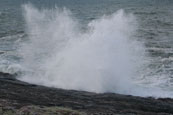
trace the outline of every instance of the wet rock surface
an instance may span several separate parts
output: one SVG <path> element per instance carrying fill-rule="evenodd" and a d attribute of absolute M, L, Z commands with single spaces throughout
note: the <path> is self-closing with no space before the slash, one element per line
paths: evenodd
<path fill-rule="evenodd" d="M 54 108 L 58 107 L 63 108 L 67 108 L 74 112 L 74 114 L 90 114 L 103 115 L 107 114 L 112 115 L 112 114 L 123 115 L 173 115 L 173 99 L 165 98 L 155 99 L 150 97 L 146 98 L 139 97 L 127 95 L 123 95 L 112 93 L 108 93 L 100 94 L 88 92 L 71 90 L 66 90 L 54 88 L 50 88 L 42 86 L 34 85 L 20 81 L 15 79 L 15 75 L 6 74 L 4 73 L 0 73 L 0 114 L 6 114 L 6 112 L 10 112 L 7 114 L 17 114 L 25 108 L 31 108 L 30 114 L 32 115 L 31 111 L 35 111 L 39 114 L 39 111 L 44 113 L 43 111 L 47 112 L 52 115 L 56 114 L 60 114 L 62 113 L 57 113 L 49 108 Z M 50 112 L 55 112 L 51 114 Z M 24 114 L 26 113 L 21 113 Z"/>

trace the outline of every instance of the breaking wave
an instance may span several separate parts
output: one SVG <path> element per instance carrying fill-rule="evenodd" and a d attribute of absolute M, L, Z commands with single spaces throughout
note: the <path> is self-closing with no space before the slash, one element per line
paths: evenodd
<path fill-rule="evenodd" d="M 26 23 L 26 31 L 29 39 L 22 44 L 18 51 L 22 59 L 20 63 L 25 70 L 19 78 L 21 80 L 32 83 L 42 85 L 59 88 L 81 90 L 101 93 L 106 92 L 114 92 L 124 94 L 129 94 L 143 96 L 168 96 L 167 93 L 161 93 L 159 89 L 154 89 L 141 87 L 135 82 L 137 80 L 145 60 L 145 49 L 142 43 L 138 42 L 135 36 L 137 25 L 135 15 L 126 13 L 122 10 L 119 10 L 111 15 L 105 15 L 95 20 L 90 21 L 87 26 L 85 31 L 81 29 L 80 23 L 75 19 L 70 11 L 65 8 L 61 9 L 56 8 L 52 10 L 48 9 L 40 10 L 29 4 L 23 6 Z"/>

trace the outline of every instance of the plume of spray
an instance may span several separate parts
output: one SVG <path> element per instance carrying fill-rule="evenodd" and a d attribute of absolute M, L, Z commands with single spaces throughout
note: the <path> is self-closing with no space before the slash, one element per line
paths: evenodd
<path fill-rule="evenodd" d="M 84 32 L 80 30 L 79 22 L 74 18 L 69 10 L 65 9 L 58 9 L 58 8 L 51 10 L 49 9 L 39 10 L 35 8 L 30 4 L 25 4 L 27 5 L 23 5 L 24 12 L 24 16 L 26 21 L 26 31 L 28 35 L 28 40 L 22 44 L 18 51 L 22 58 L 21 63 L 25 70 L 19 79 L 24 81 L 36 84 L 59 88 L 81 90 L 101 93 L 104 92 L 113 92 L 125 94 L 141 95 L 134 84 L 133 85 L 134 79 L 132 78 L 139 76 L 137 72 L 142 64 L 142 59 L 145 51 L 142 44 L 137 41 L 134 36 L 136 31 L 136 26 L 137 26 L 135 18 L 132 14 L 126 14 L 123 10 L 119 10 L 111 15 L 105 15 L 98 19 L 91 21 L 87 26 L 87 31 Z"/>

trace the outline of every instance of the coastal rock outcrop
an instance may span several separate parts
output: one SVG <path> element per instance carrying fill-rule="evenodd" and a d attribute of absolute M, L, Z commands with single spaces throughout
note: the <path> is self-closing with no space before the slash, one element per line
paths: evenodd
<path fill-rule="evenodd" d="M 35 85 L 23 82 L 15 79 L 15 75 L 11 75 L 6 73 L 0 73 L 0 114 L 4 113 L 9 112 L 9 114 L 16 114 L 20 111 L 25 113 L 24 109 L 34 111 L 41 114 L 43 111 L 48 112 L 53 112 L 55 113 L 50 113 L 51 115 L 61 111 L 63 107 L 66 113 L 70 112 L 69 111 L 75 114 L 75 115 L 80 114 L 99 114 L 104 115 L 106 114 L 113 115 L 111 114 L 124 115 L 169 115 L 173 114 L 173 99 L 163 98 L 155 99 L 151 97 L 146 98 L 134 96 L 117 94 L 113 93 L 106 93 L 100 94 L 89 92 L 82 91 L 68 90 L 53 88 Z"/>

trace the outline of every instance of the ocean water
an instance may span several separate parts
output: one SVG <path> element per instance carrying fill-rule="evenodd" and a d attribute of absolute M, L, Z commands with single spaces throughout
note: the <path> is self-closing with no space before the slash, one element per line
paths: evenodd
<path fill-rule="evenodd" d="M 5 73 L 18 74 L 18 79 L 27 82 L 46 86 L 67 89 L 71 89 L 88 91 L 100 93 L 110 92 L 123 94 L 140 96 L 167 97 L 173 97 L 173 0 L 50 0 L 19 0 L 15 1 L 11 0 L 0 0 L 0 71 Z"/>

